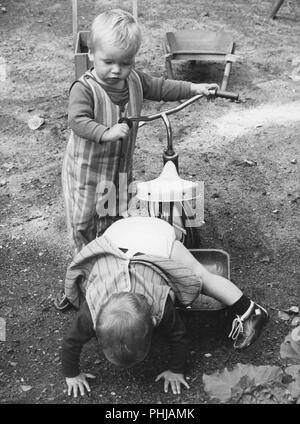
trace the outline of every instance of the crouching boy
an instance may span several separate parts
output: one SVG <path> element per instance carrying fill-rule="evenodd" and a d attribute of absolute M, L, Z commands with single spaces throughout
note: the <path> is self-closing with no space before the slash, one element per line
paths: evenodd
<path fill-rule="evenodd" d="M 87 379 L 90 375 L 80 371 L 79 363 L 82 348 L 92 337 L 96 336 L 106 358 L 118 367 L 128 368 L 142 361 L 148 354 L 154 329 L 158 329 L 164 336 L 171 348 L 171 357 L 168 369 L 157 376 L 156 381 L 163 380 L 165 393 L 170 388 L 174 394 L 181 394 L 181 385 L 190 388 L 185 378 L 187 363 L 187 342 L 185 326 L 174 304 L 175 299 L 184 306 L 190 305 L 201 293 L 218 300 L 229 308 L 234 317 L 229 337 L 234 340 L 234 349 L 244 349 L 256 340 L 268 318 L 267 311 L 244 295 L 241 290 L 226 278 L 211 273 L 199 263 L 184 245 L 176 239 L 173 227 L 162 219 L 145 217 L 132 217 L 118 220 L 108 228 L 103 235 L 86 245 L 75 257 L 67 272 L 65 283 L 65 294 L 67 302 L 79 310 L 71 328 L 64 337 L 62 348 L 62 367 L 70 395 L 84 394 L 85 390 L 91 391 Z"/>

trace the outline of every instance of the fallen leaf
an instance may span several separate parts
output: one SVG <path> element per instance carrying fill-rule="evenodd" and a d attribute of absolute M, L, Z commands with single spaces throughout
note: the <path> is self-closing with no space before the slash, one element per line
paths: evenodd
<path fill-rule="evenodd" d="M 11 171 L 14 167 L 14 164 L 12 163 L 5 163 L 1 166 L 3 166 L 3 168 L 5 168 L 7 172 Z"/>
<path fill-rule="evenodd" d="M 0 341 L 4 341 L 5 343 L 6 339 L 6 320 L 4 318 L 0 317 Z"/>
<path fill-rule="evenodd" d="M 296 82 L 300 81 L 300 75 L 292 74 L 288 76 L 290 77 L 289 78 Z"/>
<path fill-rule="evenodd" d="M 300 360 L 300 344 L 299 340 L 298 342 L 292 339 L 292 332 L 290 332 L 285 338 L 283 343 L 281 344 L 280 349 L 280 355 L 282 359 L 287 359 L 298 364 L 299 364 Z M 293 331 L 298 329 L 300 328 L 300 327 L 296 327 Z"/>
<path fill-rule="evenodd" d="M 26 219 L 27 222 L 35 219 L 42 218 L 43 218 L 43 215 L 41 214 L 34 214 L 30 216 Z"/>
<path fill-rule="evenodd" d="M 298 314 L 299 312 L 299 307 L 295 306 L 291 306 L 290 308 L 282 310 L 285 312 L 289 314 Z"/>
<path fill-rule="evenodd" d="M 234 165 L 237 166 L 256 166 L 257 164 L 256 162 L 251 160 L 245 159 L 241 162 L 235 160 L 231 163 Z"/>
<path fill-rule="evenodd" d="M 277 381 L 281 381 L 283 373 L 280 367 L 274 366 L 259 366 L 257 367 L 250 364 L 243 365 L 245 364 L 238 363 L 231 372 L 226 368 L 221 372 L 217 372 L 210 375 L 203 374 L 204 389 L 211 398 L 220 400 L 221 402 L 225 402 L 235 397 L 241 396 L 246 389 L 253 387 L 258 386 Z"/>
<path fill-rule="evenodd" d="M 271 261 L 271 260 L 269 256 L 265 256 L 261 258 L 260 262 L 266 263 L 270 263 Z"/>
<path fill-rule="evenodd" d="M 244 162 L 245 165 L 248 166 L 255 166 L 258 164 L 254 161 L 245 159 Z"/>
<path fill-rule="evenodd" d="M 31 130 L 35 130 L 41 127 L 44 122 L 44 118 L 43 118 L 38 115 L 36 115 L 34 116 L 28 120 L 28 125 Z"/>
<path fill-rule="evenodd" d="M 287 313 L 282 311 L 278 311 L 278 318 L 279 318 L 284 321 L 286 321 L 290 319 L 290 315 Z"/>
<path fill-rule="evenodd" d="M 32 388 L 32 386 L 26 385 L 21 385 L 21 389 L 25 392 L 30 391 Z"/>
<path fill-rule="evenodd" d="M 294 399 L 298 399 L 300 395 L 300 365 L 293 365 L 287 368 L 286 367 L 285 372 L 293 377 L 293 381 L 288 384 L 287 389 Z"/>
<path fill-rule="evenodd" d="M 300 364 L 298 365 L 292 365 L 286 368 L 285 371 L 286 373 L 290 375 L 294 378 L 300 373 Z"/>
<path fill-rule="evenodd" d="M 300 326 L 299 326 L 295 328 L 294 328 L 291 333 L 291 339 L 295 342 L 299 343 L 300 346 Z"/>
<path fill-rule="evenodd" d="M 291 325 L 294 327 L 300 325 L 300 317 L 298 316 L 299 317 L 294 317 L 291 322 Z"/>

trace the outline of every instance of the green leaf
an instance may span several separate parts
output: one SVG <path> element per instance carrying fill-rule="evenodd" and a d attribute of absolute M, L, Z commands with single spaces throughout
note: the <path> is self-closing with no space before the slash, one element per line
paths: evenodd
<path fill-rule="evenodd" d="M 299 398 L 300 396 L 300 365 L 293 365 L 287 368 L 286 367 L 285 372 L 293 377 L 293 381 L 287 386 L 287 389 L 291 395 L 295 400 Z"/>
<path fill-rule="evenodd" d="M 294 341 L 291 336 L 290 332 L 285 338 L 283 343 L 281 344 L 280 349 L 280 355 L 282 359 L 287 359 L 299 365 L 300 361 L 300 342 L 298 341 Z"/>
<path fill-rule="evenodd" d="M 221 372 L 217 372 L 210 375 L 203 374 L 203 378 L 204 388 L 207 393 L 212 399 L 216 399 L 221 402 L 225 402 L 231 399 L 237 398 L 257 387 L 263 385 L 273 382 L 281 382 L 283 374 L 283 372 L 280 367 L 274 366 L 254 366 L 250 364 L 243 365 L 245 364 L 238 363 L 231 372 L 226 368 Z"/>

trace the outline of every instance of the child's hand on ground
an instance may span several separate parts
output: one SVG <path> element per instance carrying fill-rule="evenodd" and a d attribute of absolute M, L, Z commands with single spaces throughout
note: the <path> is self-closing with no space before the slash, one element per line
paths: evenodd
<path fill-rule="evenodd" d="M 192 83 L 191 86 L 191 91 L 193 96 L 195 95 L 202 94 L 206 96 L 209 96 L 214 93 L 215 90 L 220 88 L 219 87 L 218 84 L 214 83 L 210 84 L 196 84 Z"/>
<path fill-rule="evenodd" d="M 184 375 L 180 373 L 174 373 L 169 370 L 166 371 L 157 376 L 156 381 L 155 379 L 156 382 L 163 378 L 164 378 L 164 392 L 167 394 L 168 390 L 170 384 L 173 394 L 180 394 L 181 392 L 181 384 L 182 384 L 188 389 L 190 388 L 184 377 Z"/>
<path fill-rule="evenodd" d="M 68 396 L 72 395 L 72 391 L 75 398 L 77 398 L 78 390 L 83 397 L 85 393 L 85 389 L 89 392 L 91 391 L 90 387 L 86 379 L 89 378 L 96 378 L 94 375 L 86 373 L 80 373 L 79 375 L 73 378 L 67 378 L 66 376 L 66 381 L 68 389 Z"/>
<path fill-rule="evenodd" d="M 127 138 L 129 133 L 129 127 L 126 123 L 122 123 L 120 124 L 116 124 L 104 132 L 101 138 L 101 141 L 105 142 L 110 141 L 116 141 L 120 139 Z"/>

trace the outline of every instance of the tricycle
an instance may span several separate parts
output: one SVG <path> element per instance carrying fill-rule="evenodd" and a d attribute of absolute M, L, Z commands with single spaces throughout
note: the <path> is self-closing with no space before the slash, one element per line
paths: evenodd
<path fill-rule="evenodd" d="M 121 118 L 119 122 L 126 122 L 130 128 L 133 121 L 138 121 L 140 126 L 161 118 L 166 128 L 167 138 L 167 145 L 163 153 L 163 169 L 159 176 L 153 180 L 137 182 L 135 196 L 133 196 L 132 203 L 136 200 L 146 203 L 149 216 L 165 220 L 174 227 L 176 238 L 184 244 L 196 258 L 200 262 L 211 272 L 230 279 L 230 258 L 228 253 L 219 249 L 205 249 L 199 248 L 199 228 L 204 222 L 204 184 L 182 179 L 179 174 L 179 155 L 174 148 L 172 128 L 169 116 L 178 112 L 195 102 L 201 99 L 204 95 L 197 95 L 170 109 L 147 116 Z M 221 303 L 205 295 L 200 295 L 198 299 L 188 308 L 192 310 L 217 310 L 225 307 Z M 236 93 L 213 90 L 209 99 L 222 98 L 237 102 L 239 97 Z"/>

